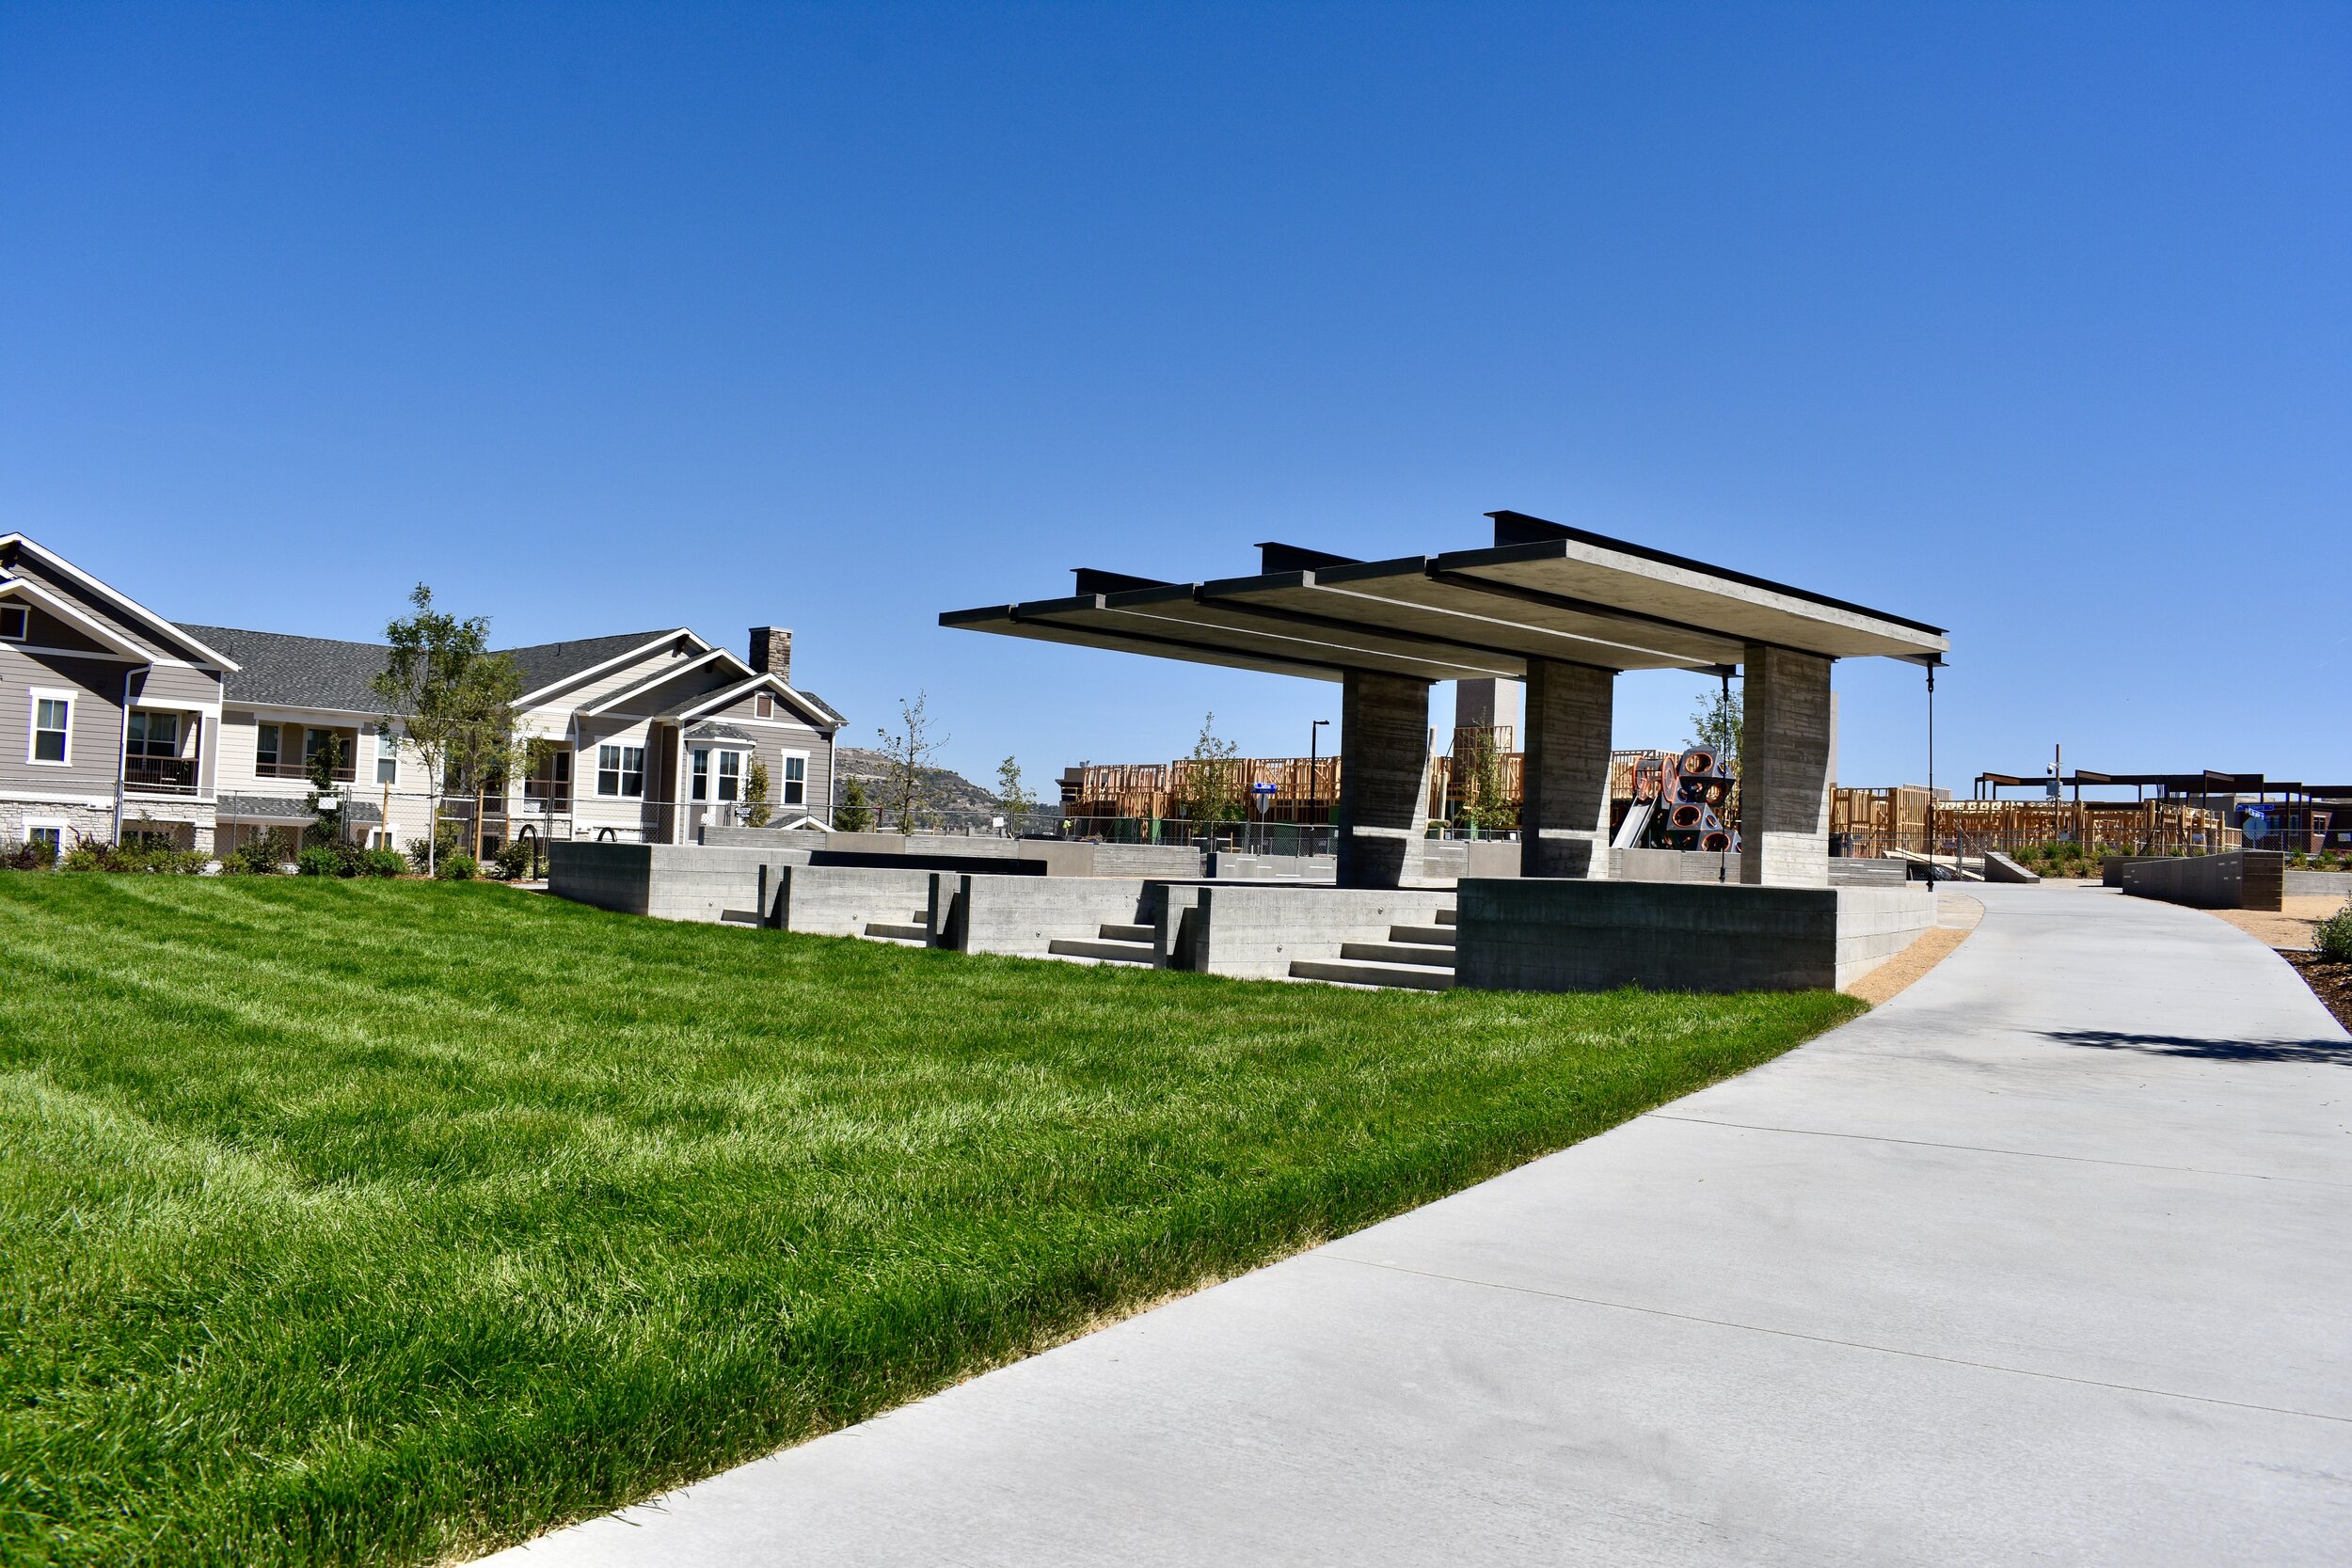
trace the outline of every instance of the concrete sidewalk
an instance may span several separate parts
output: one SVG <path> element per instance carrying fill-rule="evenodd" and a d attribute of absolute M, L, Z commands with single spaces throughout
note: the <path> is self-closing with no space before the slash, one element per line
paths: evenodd
<path fill-rule="evenodd" d="M 1954 957 L 1881 1010 L 1774 1063 L 1478 1188 L 861 1425 L 491 1560 L 507 1568 L 724 1564 L 1478 1563 L 1710 1564 L 2342 1563 L 2352 1549 L 2352 1042 L 2276 955 L 2208 914 L 2090 890 L 1983 887 L 1984 923 Z"/>

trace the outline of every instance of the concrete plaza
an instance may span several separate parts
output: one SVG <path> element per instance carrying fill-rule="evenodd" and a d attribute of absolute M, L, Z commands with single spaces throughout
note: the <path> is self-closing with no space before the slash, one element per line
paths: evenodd
<path fill-rule="evenodd" d="M 2273 953 L 2211 915 L 2083 887 L 1983 888 L 1986 919 L 1952 958 L 1886 1006 L 1785 1058 L 1474 1189 L 870 1421 L 493 1559 L 506 1568 L 723 1564 L 1457 1563 L 2339 1563 L 2352 1526 L 2352 1041 Z"/>

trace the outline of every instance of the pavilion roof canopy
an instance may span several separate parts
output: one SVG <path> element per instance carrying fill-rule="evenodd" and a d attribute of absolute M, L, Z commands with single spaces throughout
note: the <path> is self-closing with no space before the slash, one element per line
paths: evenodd
<path fill-rule="evenodd" d="M 1260 574 L 1176 585 L 1082 567 L 1076 594 L 943 613 L 942 626 L 1335 681 L 1351 669 L 1432 679 L 1523 678 L 1531 657 L 1616 669 L 1715 670 L 1740 663 L 1751 641 L 1836 657 L 1885 657 L 1938 664 L 1949 644 L 1942 629 L 1789 586 L 1509 512 L 1499 512 L 1492 547 L 1362 562 L 1296 546 L 1265 544 Z"/>

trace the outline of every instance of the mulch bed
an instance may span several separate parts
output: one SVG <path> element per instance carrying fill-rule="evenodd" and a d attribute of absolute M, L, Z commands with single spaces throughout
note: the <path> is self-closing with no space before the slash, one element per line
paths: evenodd
<path fill-rule="evenodd" d="M 2347 1030 L 2352 1030 L 2352 964 L 2324 962 L 2313 953 L 2282 952 L 2281 956 L 2300 973 L 2315 994 Z"/>

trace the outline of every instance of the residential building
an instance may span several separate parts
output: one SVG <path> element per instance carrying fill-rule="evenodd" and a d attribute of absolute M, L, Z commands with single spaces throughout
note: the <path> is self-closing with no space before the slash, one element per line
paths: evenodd
<path fill-rule="evenodd" d="M 372 685 L 389 656 L 385 644 L 169 622 L 23 535 L 0 536 L 0 844 L 42 836 L 58 844 L 143 836 L 218 853 L 270 829 L 301 830 L 315 821 L 310 760 L 328 752 L 338 788 L 327 800 L 358 838 L 400 847 L 426 834 L 437 792 Z M 791 633 L 780 627 L 755 627 L 741 656 L 680 627 L 505 649 L 522 672 L 521 733 L 539 743 L 529 777 L 501 781 L 478 800 L 442 798 L 441 810 L 470 840 L 477 813 L 485 847 L 520 835 L 688 843 L 706 823 L 740 820 L 755 762 L 766 768 L 773 824 L 822 826 L 831 820 L 834 741 L 843 717 L 790 682 Z"/>

